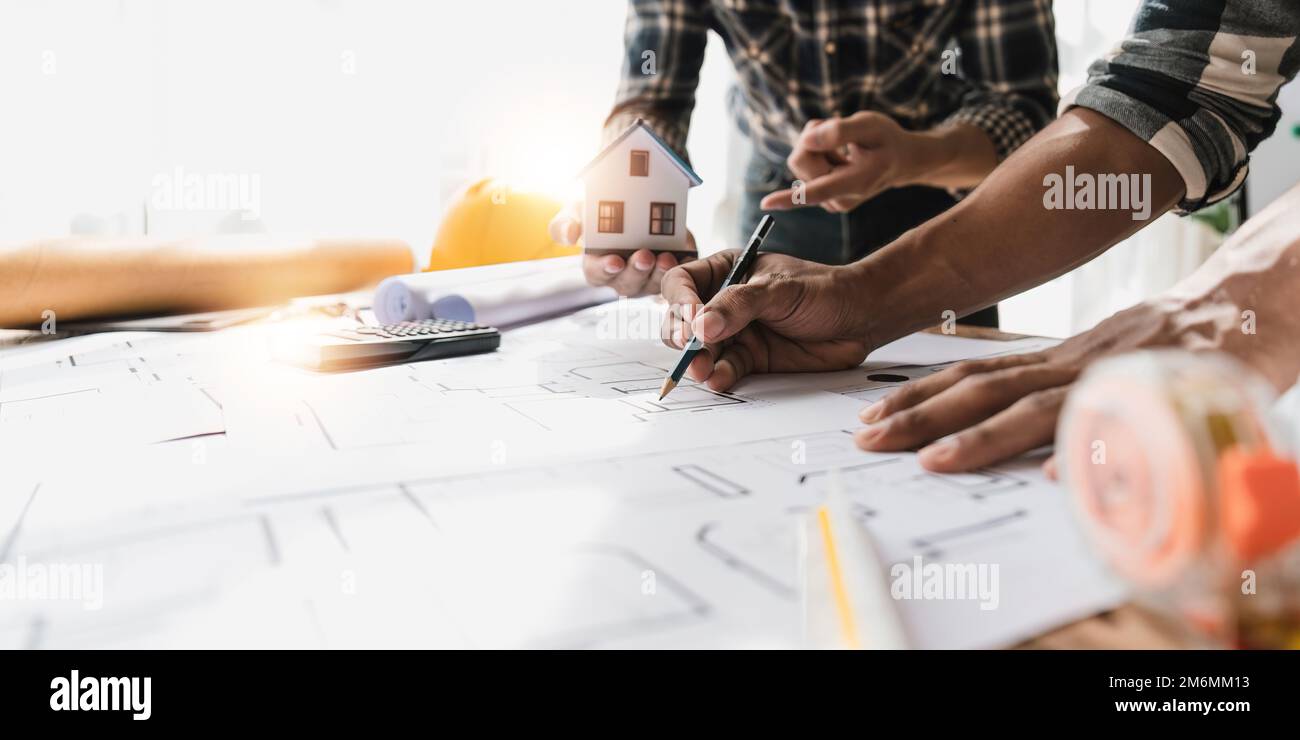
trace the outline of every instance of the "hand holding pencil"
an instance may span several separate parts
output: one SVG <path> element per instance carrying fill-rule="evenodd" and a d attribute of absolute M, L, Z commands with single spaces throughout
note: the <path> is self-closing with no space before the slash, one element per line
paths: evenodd
<path fill-rule="evenodd" d="M 763 215 L 748 242 L 736 258 L 722 283 L 720 291 L 734 285 L 742 284 L 747 278 L 749 272 L 757 258 L 758 252 L 773 224 L 773 216 Z M 660 400 L 667 396 L 678 383 L 695 356 L 701 351 L 703 345 L 698 336 L 692 338 L 686 345 L 678 362 L 663 383 L 660 393 Z"/>
<path fill-rule="evenodd" d="M 690 355 L 682 369 L 687 375 L 714 390 L 727 390 L 749 373 L 825 371 L 847 369 L 859 365 L 868 353 L 867 324 L 869 299 L 863 299 L 860 279 L 853 266 L 828 266 L 780 254 L 756 254 L 747 282 L 727 281 L 743 251 L 729 250 L 675 267 L 664 276 L 662 292 L 670 307 L 663 333 L 666 345 L 683 350 L 696 337 L 703 347 Z"/>

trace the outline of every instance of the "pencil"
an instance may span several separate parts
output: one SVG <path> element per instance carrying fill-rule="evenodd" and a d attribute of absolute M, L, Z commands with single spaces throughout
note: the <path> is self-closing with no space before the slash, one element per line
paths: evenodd
<path fill-rule="evenodd" d="M 770 214 L 765 214 L 760 220 L 746 245 L 737 258 L 731 270 L 719 288 L 718 293 L 733 284 L 743 283 L 756 258 L 761 245 L 770 231 L 774 220 Z M 677 386 L 693 359 L 703 347 L 703 343 L 695 336 L 685 346 L 676 365 L 662 384 L 659 399 L 663 399 Z"/>

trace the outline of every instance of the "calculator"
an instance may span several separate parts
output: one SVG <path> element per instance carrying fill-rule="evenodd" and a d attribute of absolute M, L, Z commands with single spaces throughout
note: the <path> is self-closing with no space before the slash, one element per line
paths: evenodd
<path fill-rule="evenodd" d="M 363 325 L 324 332 L 277 346 L 275 354 L 282 361 L 319 370 L 354 369 L 451 357 L 493 351 L 500 346 L 500 332 L 493 327 L 467 322 L 437 318 L 399 322 L 378 326 Z"/>

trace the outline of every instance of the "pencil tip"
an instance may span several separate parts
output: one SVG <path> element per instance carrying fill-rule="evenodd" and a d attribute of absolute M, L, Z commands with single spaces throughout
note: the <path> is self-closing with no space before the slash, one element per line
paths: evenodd
<path fill-rule="evenodd" d="M 670 376 L 664 382 L 661 389 L 659 400 L 663 400 L 676 385 Z"/>

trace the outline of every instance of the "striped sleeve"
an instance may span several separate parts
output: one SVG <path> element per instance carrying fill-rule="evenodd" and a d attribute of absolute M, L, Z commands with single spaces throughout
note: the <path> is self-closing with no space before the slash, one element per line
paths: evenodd
<path fill-rule="evenodd" d="M 1177 208 L 1183 213 L 1193 212 L 1228 196 L 1240 186 L 1247 174 L 1249 154 L 1257 144 L 1272 134 L 1281 115 L 1276 103 L 1278 89 L 1296 75 L 1300 60 L 1297 36 L 1300 31 L 1300 4 L 1294 0 L 1142 0 L 1128 37 L 1090 67 L 1088 83 L 1064 96 L 1061 112 L 1073 106 L 1088 108 L 1109 117 L 1155 147 L 1174 165 L 1185 183 L 1185 193 Z"/>

